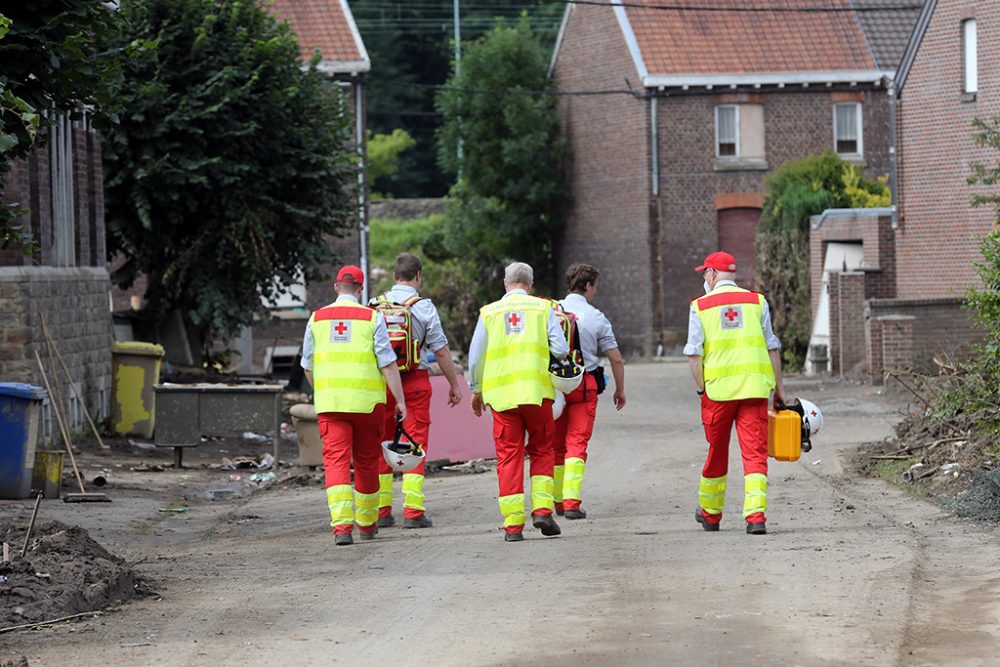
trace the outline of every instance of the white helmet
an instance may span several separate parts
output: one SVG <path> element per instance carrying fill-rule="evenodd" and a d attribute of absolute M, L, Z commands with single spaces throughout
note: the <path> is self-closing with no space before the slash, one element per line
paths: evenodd
<path fill-rule="evenodd" d="M 382 442 L 382 450 L 383 456 L 388 465 L 395 471 L 404 473 L 414 469 L 425 459 L 425 453 L 421 445 L 417 443 L 405 431 L 400 423 L 397 428 L 394 440 Z M 402 435 L 406 435 L 406 440 L 401 440 Z"/>
<path fill-rule="evenodd" d="M 810 436 L 816 436 L 822 429 L 824 421 L 822 414 L 818 407 L 813 402 L 800 398 L 798 400 L 802 408 L 803 416 L 803 423 L 807 426 Z"/>
<path fill-rule="evenodd" d="M 565 395 L 561 392 L 557 392 L 552 406 L 553 418 L 554 420 L 558 420 L 562 414 L 566 404 Z"/>
<path fill-rule="evenodd" d="M 581 383 L 583 379 L 583 367 L 567 359 L 554 362 L 549 367 L 549 373 L 552 384 L 555 389 L 566 394 L 570 393 L 576 389 Z"/>

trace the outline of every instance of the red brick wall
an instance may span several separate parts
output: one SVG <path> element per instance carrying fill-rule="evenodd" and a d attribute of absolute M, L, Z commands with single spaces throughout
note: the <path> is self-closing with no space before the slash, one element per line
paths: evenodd
<path fill-rule="evenodd" d="M 974 146 L 971 123 L 974 118 L 1000 115 L 1000 4 L 993 0 L 939 0 L 901 93 L 898 124 L 900 160 L 899 183 L 901 222 L 896 241 L 899 274 L 898 293 L 901 298 L 943 297 L 961 294 L 966 286 L 978 281 L 972 263 L 979 258 L 978 239 L 989 232 L 997 217 L 991 208 L 970 209 L 969 200 L 975 189 L 966 184 L 970 162 L 977 161 L 996 165 L 998 152 Z M 977 18 L 979 91 L 974 100 L 963 101 L 962 90 L 961 19 L 970 14 Z"/>
<path fill-rule="evenodd" d="M 836 302 L 831 298 L 831 341 L 835 336 L 837 340 L 837 356 L 832 358 L 832 367 L 835 374 L 851 374 L 861 369 L 866 361 L 865 348 L 864 296 L 865 274 L 861 272 L 832 273 L 830 277 L 831 284 L 836 281 L 838 285 L 837 290 L 838 297 Z M 838 312 L 837 317 L 837 329 L 833 329 L 832 312 L 835 308 Z M 831 285 L 831 297 L 834 291 Z"/>
<path fill-rule="evenodd" d="M 650 243 L 649 208 L 650 179 L 648 101 L 625 95 L 606 96 L 568 96 L 561 99 L 560 109 L 571 156 L 567 179 L 572 198 L 567 211 L 565 229 L 558 245 L 558 276 L 562 276 L 571 262 L 589 262 L 601 270 L 600 291 L 594 304 L 609 316 L 623 351 L 630 354 L 649 354 L 653 343 L 653 287 L 650 267 L 659 248 Z M 627 79 L 634 88 L 641 85 L 621 29 L 611 7 L 575 5 L 572 10 L 553 74 L 561 91 L 625 89 Z M 560 279 L 560 290 L 566 289 Z"/>
<path fill-rule="evenodd" d="M 962 299 L 954 297 L 921 299 L 870 299 L 866 305 L 866 319 L 870 325 L 887 316 L 914 316 L 912 359 L 913 366 L 919 370 L 933 372 L 936 368 L 933 359 L 935 355 L 944 356 L 954 359 L 962 359 L 971 345 L 981 339 L 983 333 L 967 311 L 962 308 Z M 877 372 L 878 368 L 874 367 L 872 372 Z"/>
<path fill-rule="evenodd" d="M 789 89 L 762 91 L 754 101 L 764 105 L 765 147 L 768 169 L 749 171 L 715 171 L 715 131 L 714 108 L 719 100 L 709 90 L 698 94 L 678 95 L 661 100 L 659 118 L 661 141 L 661 198 L 664 212 L 661 222 L 662 283 L 666 300 L 665 325 L 670 340 L 682 342 L 686 334 L 689 299 L 702 291 L 702 277 L 691 270 L 709 253 L 718 249 L 718 213 L 714 203 L 717 196 L 732 193 L 765 193 L 765 178 L 787 161 L 833 149 L 833 98 L 845 92 L 823 87 Z M 866 177 L 888 175 L 887 145 L 888 120 L 887 99 L 883 89 L 848 91 L 863 98 L 863 140 Z"/>

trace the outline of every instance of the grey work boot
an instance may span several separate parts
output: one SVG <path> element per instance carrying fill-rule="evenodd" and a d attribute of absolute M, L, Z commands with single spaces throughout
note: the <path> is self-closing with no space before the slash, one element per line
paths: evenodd
<path fill-rule="evenodd" d="M 567 520 L 576 520 L 585 519 L 587 515 L 586 511 L 581 508 L 576 509 L 567 509 L 564 511 L 564 515 Z"/>
<path fill-rule="evenodd" d="M 746 530 L 747 534 L 754 535 L 763 535 L 767 533 L 765 521 L 760 521 L 758 522 L 747 522 L 746 526 Z"/>
<path fill-rule="evenodd" d="M 698 523 L 702 525 L 703 530 L 709 532 L 717 532 L 720 528 L 718 523 L 710 523 L 706 521 L 702 513 L 701 507 L 700 506 L 696 508 L 695 518 Z"/>
<path fill-rule="evenodd" d="M 380 516 L 377 520 L 376 525 L 380 528 L 387 527 L 391 527 L 395 525 L 395 519 L 392 513 L 384 516 Z"/>
<path fill-rule="evenodd" d="M 353 536 L 349 533 L 342 534 L 335 534 L 335 546 L 345 546 L 353 544 Z"/>
<path fill-rule="evenodd" d="M 433 524 L 429 517 L 425 514 L 415 518 L 404 518 L 403 528 L 411 529 L 428 528 L 433 526 Z"/>
<path fill-rule="evenodd" d="M 523 533 L 519 531 L 517 532 L 504 532 L 504 542 L 519 542 L 524 540 Z"/>
<path fill-rule="evenodd" d="M 561 534 L 561 530 L 551 515 L 532 515 L 532 525 L 541 531 L 544 536 L 556 536 Z"/>

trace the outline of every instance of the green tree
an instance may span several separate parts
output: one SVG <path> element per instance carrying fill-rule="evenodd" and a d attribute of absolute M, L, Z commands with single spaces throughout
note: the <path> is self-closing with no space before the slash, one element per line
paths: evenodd
<path fill-rule="evenodd" d="M 93 0 L 35 0 L 31 2 L 4 3 L 0 17 L 0 194 L 5 190 L 5 178 L 12 160 L 25 157 L 44 144 L 49 121 L 45 111 L 52 110 L 78 116 L 83 105 L 90 107 L 95 120 L 100 122 L 103 112 L 113 112 L 116 107 L 116 95 L 121 83 L 123 59 L 141 48 L 142 44 L 124 44 L 114 49 L 99 48 L 99 43 L 117 28 L 120 18 L 106 3 Z M 30 253 L 35 241 L 14 221 L 21 206 L 13 203 L 0 206 L 0 248 L 16 247 Z"/>
<path fill-rule="evenodd" d="M 758 287 L 767 295 L 772 309 L 773 324 L 782 338 L 782 355 L 784 363 L 792 369 L 800 368 L 807 353 L 811 323 L 809 257 L 809 217 L 830 208 L 856 208 L 888 206 L 890 198 L 884 178 L 874 181 L 863 178 L 858 168 L 851 165 L 831 151 L 784 164 L 767 181 L 767 192 L 755 243 Z"/>
<path fill-rule="evenodd" d="M 154 323 L 179 310 L 200 332 L 207 348 L 213 339 L 228 338 L 262 310 L 261 299 L 292 283 L 301 269 L 307 278 L 316 277 L 320 263 L 331 258 L 324 235 L 340 233 L 347 225 L 352 206 L 350 191 L 356 157 L 349 145 L 353 123 L 337 88 L 329 86 L 314 64 L 303 70 L 296 39 L 287 24 L 278 22 L 254 0 L 125 0 L 120 7 L 125 23 L 117 42 L 157 40 L 156 52 L 126 68 L 121 121 L 107 136 L 104 149 L 109 253 L 127 258 L 111 278 L 126 288 L 141 274 L 148 275 L 147 314 Z"/>
<path fill-rule="evenodd" d="M 446 120 L 439 134 L 439 161 L 447 171 L 458 176 L 446 212 L 449 222 L 443 245 L 454 255 L 476 256 L 485 269 L 495 269 L 504 261 L 513 257 L 533 265 L 540 288 L 551 287 L 554 238 L 559 229 L 562 192 L 560 177 L 566 148 L 560 133 L 552 82 L 547 76 L 549 53 L 525 16 L 515 26 L 500 24 L 466 49 L 459 73 L 453 73 L 446 88 L 438 94 L 438 105 Z"/>
<path fill-rule="evenodd" d="M 400 156 L 417 144 L 412 136 L 402 128 L 397 128 L 388 134 L 372 134 L 369 129 L 367 136 L 368 175 L 370 187 L 374 189 L 377 183 L 386 177 L 396 174 L 400 167 Z"/>

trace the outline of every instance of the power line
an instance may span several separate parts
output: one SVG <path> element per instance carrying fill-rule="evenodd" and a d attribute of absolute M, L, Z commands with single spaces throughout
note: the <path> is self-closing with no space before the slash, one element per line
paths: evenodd
<path fill-rule="evenodd" d="M 742 0 L 737 0 L 738 4 L 726 6 L 687 4 L 649 4 L 638 2 L 624 2 L 612 4 L 609 0 L 556 0 L 568 5 L 577 5 L 611 7 L 619 6 L 627 8 L 655 10 L 660 11 L 695 11 L 702 12 L 735 13 L 858 13 L 888 11 L 912 11 L 922 9 L 922 4 L 876 5 L 868 6 L 815 7 L 781 7 L 772 5 L 766 6 L 746 6 Z"/>
<path fill-rule="evenodd" d="M 641 91 L 626 89 L 590 90 L 574 91 L 515 89 L 510 88 L 506 89 L 463 87 L 435 84 L 427 84 L 412 82 L 401 82 L 381 81 L 381 85 L 389 87 L 407 87 L 424 88 L 436 90 L 475 94 L 484 94 L 500 96 L 526 96 L 541 97 L 545 96 L 558 97 L 574 97 L 624 95 L 639 97 L 645 95 Z"/>

